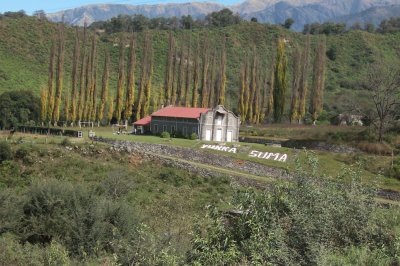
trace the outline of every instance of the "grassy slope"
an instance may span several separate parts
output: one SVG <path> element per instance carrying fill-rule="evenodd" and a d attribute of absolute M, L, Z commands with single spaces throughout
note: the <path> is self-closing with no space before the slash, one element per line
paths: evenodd
<path fill-rule="evenodd" d="M 83 184 L 95 187 L 107 186 L 111 181 L 117 188 L 119 184 L 125 184 L 123 190 L 128 189 L 126 197 L 128 203 L 134 206 L 141 221 L 148 225 L 157 237 L 157 241 L 164 241 L 168 236 L 172 247 L 182 254 L 186 251 L 189 245 L 190 233 L 195 223 L 203 221 L 206 213 L 205 207 L 210 204 L 214 204 L 222 208 L 226 208 L 234 190 L 226 178 L 205 178 L 190 174 L 184 171 L 162 166 L 154 167 L 154 163 L 142 162 L 140 157 L 134 157 L 124 153 L 111 153 L 107 152 L 108 145 L 96 144 L 94 148 L 90 148 L 88 144 L 77 144 L 81 150 L 85 148 L 85 152 L 76 150 L 70 151 L 59 145 L 51 144 L 12 144 L 13 152 L 23 147 L 29 151 L 26 159 L 14 159 L 13 167 L 8 167 L 8 164 L 0 165 L 0 189 L 13 188 L 21 192 L 35 180 L 43 180 L 54 179 L 68 181 L 75 185 Z"/>
<path fill-rule="evenodd" d="M 198 141 L 183 139 L 164 139 L 154 136 L 114 135 L 109 128 L 95 128 L 96 135 L 99 136 L 121 140 L 170 145 L 183 147 L 187 147 L 200 150 L 206 153 L 214 153 L 231 156 L 240 160 L 249 160 L 269 166 L 293 171 L 296 169 L 296 159 L 300 159 L 300 162 L 304 162 L 306 156 L 304 152 L 288 148 L 271 147 L 259 144 L 241 143 L 237 154 L 205 149 L 200 149 L 203 143 Z M 390 166 L 390 157 L 373 155 L 359 154 L 334 153 L 319 151 L 314 152 L 319 161 L 319 173 L 327 176 L 336 177 L 344 168 L 351 168 L 355 169 L 360 162 L 361 164 L 360 170 L 365 182 L 376 186 L 383 189 L 390 189 L 400 191 L 400 181 L 392 178 L 383 177 L 383 170 Z M 285 153 L 288 155 L 288 160 L 286 163 L 270 160 L 249 157 L 248 154 L 250 150 L 256 150 L 262 152 Z M 21 134 L 17 133 L 14 137 L 15 140 L 20 137 L 29 142 L 39 143 L 52 142 L 59 143 L 64 138 L 58 137 L 52 137 L 46 140 L 44 136 L 34 136 Z M 78 143 L 83 142 L 86 140 L 80 139 L 73 139 Z M 5 136 L 0 135 L 0 139 Z M 88 129 L 83 130 L 88 132 Z"/>
<path fill-rule="evenodd" d="M 20 19 L 5 19 L 0 21 L 0 92 L 17 89 L 29 89 L 38 92 L 42 86 L 46 87 L 48 58 L 51 39 L 51 33 L 56 31 L 56 25 L 29 17 Z M 387 62 L 400 63 L 398 45 L 400 38 L 400 34 L 388 35 L 373 34 L 359 31 L 354 31 L 336 36 L 327 36 L 327 49 L 334 48 L 337 52 L 337 57 L 335 61 L 328 60 L 326 103 L 328 109 L 342 109 L 344 103 L 350 99 L 361 101 L 365 101 L 364 92 L 354 89 L 365 72 L 366 68 L 365 64 L 373 61 L 382 56 Z M 237 99 L 239 80 L 239 67 L 254 43 L 266 70 L 269 69 L 275 40 L 278 36 L 285 36 L 290 42 L 288 49 L 289 54 L 295 45 L 303 43 L 304 35 L 285 30 L 279 27 L 250 23 L 245 23 L 240 25 L 219 29 L 196 29 L 191 32 L 193 41 L 199 36 L 203 37 L 207 30 L 211 43 L 211 47 L 218 49 L 221 43 L 220 38 L 224 34 L 228 37 L 227 47 L 228 59 L 227 80 L 228 92 L 227 103 L 228 107 L 235 108 Z M 155 63 L 153 81 L 155 87 L 162 83 L 166 56 L 168 31 L 152 31 Z M 118 47 L 112 46 L 117 40 L 118 34 L 112 35 L 101 35 L 99 46 L 99 66 L 101 74 L 104 48 L 110 51 L 112 63 L 110 89 L 115 91 L 117 74 Z M 68 28 L 68 35 L 66 61 L 65 67 L 66 71 L 67 85 L 69 82 L 73 42 L 73 28 Z M 179 30 L 174 33 L 177 39 L 177 45 L 181 44 L 182 37 L 187 35 L 188 31 Z M 138 33 L 139 44 L 138 52 L 138 61 L 141 57 L 142 33 Z M 313 36 L 311 43 L 315 44 L 317 37 Z M 193 48 L 197 45 L 192 41 Z"/>

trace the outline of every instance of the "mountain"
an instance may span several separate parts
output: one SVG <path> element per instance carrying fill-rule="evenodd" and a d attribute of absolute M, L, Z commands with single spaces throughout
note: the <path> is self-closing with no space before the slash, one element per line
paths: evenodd
<path fill-rule="evenodd" d="M 317 22 L 336 21 L 344 22 L 356 20 L 359 16 L 361 20 L 366 21 L 368 15 L 374 16 L 370 20 L 379 23 L 378 18 L 385 18 L 383 14 L 389 14 L 393 16 L 399 16 L 400 13 L 391 11 L 390 7 L 394 5 L 400 5 L 400 0 L 283 0 L 248 0 L 235 5 L 227 6 L 210 2 L 197 2 L 168 4 L 146 5 L 101 4 L 95 5 L 89 5 L 62 11 L 56 13 L 48 14 L 48 18 L 52 21 L 61 21 L 63 17 L 65 22 L 74 25 L 83 25 L 85 21 L 90 24 L 96 21 L 101 21 L 108 20 L 121 14 L 133 15 L 134 14 L 140 14 L 150 18 L 159 17 L 179 17 L 185 15 L 190 15 L 196 18 L 202 17 L 211 12 L 220 10 L 226 7 L 239 14 L 246 19 L 257 18 L 259 22 L 278 24 L 282 23 L 288 18 L 292 18 L 295 22 L 293 26 L 293 30 L 302 30 L 305 24 Z M 370 13 L 362 13 L 370 9 Z"/>
<path fill-rule="evenodd" d="M 398 17 L 400 14 L 400 5 L 389 5 L 391 6 L 375 7 L 371 8 L 357 14 L 353 15 L 348 15 L 341 17 L 335 19 L 336 22 L 345 22 L 349 26 L 350 26 L 356 23 L 360 23 L 362 25 L 367 23 L 371 23 L 375 25 L 379 25 L 382 20 L 387 19 L 393 17 Z"/>
<path fill-rule="evenodd" d="M 223 9 L 224 6 L 216 3 L 202 2 L 192 2 L 194 3 L 170 4 L 148 5 L 135 5 L 113 4 L 107 4 L 89 5 L 50 14 L 47 15 L 48 19 L 55 22 L 61 21 L 63 17 L 65 22 L 72 25 L 78 25 L 83 26 L 86 20 L 88 25 L 96 21 L 103 21 L 108 20 L 121 14 L 129 15 L 140 14 L 150 18 L 159 17 L 180 17 L 184 15 L 190 15 L 196 18 L 203 16 L 209 13 Z"/>

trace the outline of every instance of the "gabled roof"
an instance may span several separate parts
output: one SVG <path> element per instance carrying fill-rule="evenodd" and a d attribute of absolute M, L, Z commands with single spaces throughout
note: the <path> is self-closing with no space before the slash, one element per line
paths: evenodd
<path fill-rule="evenodd" d="M 204 113 L 212 109 L 206 108 L 197 108 L 181 107 L 177 107 L 170 106 L 163 108 L 158 111 L 153 113 L 152 116 L 163 117 L 167 117 L 186 118 L 190 118 L 195 119 L 200 118 L 201 114 Z"/>
<path fill-rule="evenodd" d="M 150 124 L 151 120 L 151 116 L 147 116 L 147 117 L 141 119 L 133 123 L 134 125 L 139 126 L 144 126 Z"/>

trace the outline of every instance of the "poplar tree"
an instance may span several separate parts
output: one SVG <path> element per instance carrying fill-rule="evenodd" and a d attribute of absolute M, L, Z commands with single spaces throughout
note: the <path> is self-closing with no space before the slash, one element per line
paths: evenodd
<path fill-rule="evenodd" d="M 208 100 L 207 81 L 208 77 L 209 59 L 209 42 L 208 35 L 206 35 L 204 39 L 203 50 L 202 68 L 201 79 L 201 107 L 205 108 L 206 107 L 208 106 Z"/>
<path fill-rule="evenodd" d="M 142 117 L 145 117 L 149 115 L 149 111 L 150 107 L 152 85 L 153 65 L 153 58 L 152 39 L 150 35 L 146 46 L 148 55 L 146 65 L 146 83 L 145 88 L 143 105 L 142 112 Z"/>
<path fill-rule="evenodd" d="M 86 64 L 85 71 L 85 87 L 84 85 L 85 90 L 83 104 L 83 116 L 82 114 L 83 120 L 88 120 L 88 114 L 90 95 L 91 78 L 91 74 L 90 65 L 91 67 L 90 60 L 90 54 L 88 54 L 86 58 L 86 61 L 85 66 Z"/>
<path fill-rule="evenodd" d="M 90 111 L 90 119 L 91 121 L 95 121 L 97 117 L 96 118 L 97 110 L 97 58 L 96 60 L 93 69 L 92 89 L 92 101 Z"/>
<path fill-rule="evenodd" d="M 173 69 L 174 63 L 174 39 L 172 33 L 172 31 L 169 32 L 168 51 L 167 60 L 165 78 L 165 85 L 164 83 L 165 91 L 165 104 L 169 105 L 173 103 L 171 101 L 172 93 L 172 89 L 173 77 L 172 79 L 174 68 Z"/>
<path fill-rule="evenodd" d="M 184 51 L 183 45 L 181 45 L 179 64 L 178 71 L 177 91 L 177 99 L 175 104 L 179 106 L 181 106 L 183 94 L 184 86 L 184 64 L 183 66 L 184 60 L 184 54 L 183 49 Z"/>
<path fill-rule="evenodd" d="M 316 123 L 316 121 L 323 109 L 323 95 L 325 79 L 325 59 L 326 49 L 325 40 L 320 40 L 317 45 L 315 59 L 314 58 L 313 75 L 312 90 L 310 104 L 310 111 L 314 126 Z"/>
<path fill-rule="evenodd" d="M 198 88 L 200 75 L 199 52 L 199 42 L 197 38 L 196 53 L 194 64 L 193 82 L 192 95 L 192 107 L 198 107 L 198 103 L 199 93 Z"/>
<path fill-rule="evenodd" d="M 221 54 L 220 68 L 219 87 L 218 104 L 223 105 L 225 104 L 225 96 L 226 76 L 226 53 L 225 49 L 226 43 L 226 37 L 224 35 L 223 39 L 223 42 Z"/>
<path fill-rule="evenodd" d="M 274 68 L 271 72 L 271 76 L 269 89 L 268 98 L 268 104 L 266 116 L 269 117 L 273 114 L 274 106 L 274 90 L 275 84 L 274 86 L 275 79 L 274 75 L 275 71 Z"/>
<path fill-rule="evenodd" d="M 207 103 L 205 107 L 213 108 L 214 106 L 215 100 L 214 98 L 219 95 L 215 93 L 216 88 L 217 90 L 217 85 L 215 80 L 216 64 L 216 51 L 214 50 L 211 57 L 212 59 L 211 63 L 211 67 L 208 80 L 208 89 L 207 87 L 208 95 L 208 99 Z"/>
<path fill-rule="evenodd" d="M 77 104 L 78 90 L 77 86 L 78 78 L 78 64 L 80 53 L 79 32 L 78 27 L 76 27 L 75 32 L 75 41 L 73 53 L 72 71 L 71 80 L 72 91 L 71 100 L 71 120 L 74 124 L 77 118 Z"/>
<path fill-rule="evenodd" d="M 70 121 L 70 90 L 68 84 L 67 86 L 64 98 L 65 99 L 64 102 L 64 110 L 65 120 L 66 122 Z"/>
<path fill-rule="evenodd" d="M 105 52 L 105 58 L 103 74 L 102 79 L 102 87 L 101 98 L 99 106 L 98 115 L 98 120 L 100 121 L 103 119 L 104 115 L 104 111 L 107 100 L 108 90 L 109 70 L 109 56 L 108 52 Z"/>
<path fill-rule="evenodd" d="M 48 106 L 46 112 L 47 110 L 47 117 L 48 121 L 51 121 L 54 107 L 54 70 L 56 51 L 56 39 L 54 35 L 53 34 L 52 43 L 52 44 L 50 52 L 50 58 L 49 67 L 48 72 L 49 70 L 48 79 Z"/>
<path fill-rule="evenodd" d="M 299 101 L 300 79 L 301 81 L 301 53 L 299 49 L 299 47 L 295 47 L 294 53 L 293 55 L 292 74 L 293 72 L 292 89 L 291 101 L 289 117 L 290 123 L 292 123 L 298 119 Z"/>
<path fill-rule="evenodd" d="M 58 57 L 57 62 L 56 83 L 56 91 L 54 105 L 53 116 L 53 120 L 55 124 L 59 121 L 60 107 L 63 88 L 63 76 L 64 54 L 64 47 L 65 43 L 64 36 L 64 24 L 60 22 L 59 31 L 59 36 Z"/>
<path fill-rule="evenodd" d="M 285 98 L 287 87 L 287 60 L 285 52 L 285 43 L 283 39 L 278 40 L 277 50 L 275 70 L 274 80 L 274 92 L 273 90 L 274 96 L 274 121 L 277 123 L 281 122 L 284 113 L 285 103 Z"/>
<path fill-rule="evenodd" d="M 242 123 L 243 121 L 244 123 L 246 118 L 245 113 L 246 115 L 245 108 L 245 98 L 246 80 L 245 66 L 246 65 L 242 64 L 240 70 L 240 89 L 239 96 L 238 107 Z"/>
<path fill-rule="evenodd" d="M 86 23 L 85 23 L 83 35 L 82 50 L 81 64 L 80 71 L 79 89 L 78 100 L 78 108 L 77 113 L 78 119 L 80 122 L 83 118 L 83 112 L 85 89 L 85 82 L 86 56 L 86 50 L 87 34 L 87 30 Z"/>
<path fill-rule="evenodd" d="M 310 45 L 310 36 L 308 35 L 307 34 L 305 46 L 302 53 L 301 60 L 301 75 L 299 85 L 299 94 L 298 115 L 298 122 L 300 123 L 303 119 L 305 115 L 306 111 L 305 109 L 306 103 L 306 97 L 308 88 L 308 84 L 307 80 L 308 76 L 309 61 Z"/>
<path fill-rule="evenodd" d="M 248 74 L 249 76 L 249 64 L 250 66 L 249 60 L 250 59 L 246 58 L 244 70 L 244 110 L 244 115 L 243 113 L 244 118 L 243 121 L 247 121 L 247 117 L 249 109 L 250 103 L 250 94 L 249 79 Z"/>
<path fill-rule="evenodd" d="M 190 57 L 191 51 L 191 43 L 190 32 L 189 35 L 187 46 L 187 56 L 186 71 L 186 75 L 185 92 L 184 103 L 185 107 L 190 107 L 190 99 L 189 101 L 190 91 L 191 73 L 191 68 L 190 64 L 191 56 Z"/>
<path fill-rule="evenodd" d="M 94 28 L 93 33 L 91 52 L 91 59 L 90 64 L 91 76 L 91 80 L 89 88 L 90 89 L 89 98 L 88 118 L 92 121 L 95 119 L 96 99 L 97 101 L 96 95 L 97 83 L 96 85 L 97 79 L 96 81 L 97 75 L 97 41 L 95 29 Z"/>
<path fill-rule="evenodd" d="M 177 96 L 177 86 L 175 85 L 176 77 L 176 69 L 177 57 L 178 51 L 177 53 L 177 49 L 175 46 L 173 56 L 172 73 L 171 91 L 172 90 L 171 96 L 171 100 L 169 104 L 168 102 L 168 105 L 175 105 Z"/>
<path fill-rule="evenodd" d="M 42 123 L 46 121 L 47 119 L 47 103 L 48 91 L 44 88 L 42 88 L 40 92 L 41 110 L 41 117 L 40 115 L 41 121 Z"/>
<path fill-rule="evenodd" d="M 121 34 L 119 47 L 120 45 L 119 53 L 118 74 L 117 92 L 116 103 L 115 112 L 115 116 L 117 120 L 117 123 L 120 123 L 122 110 L 123 106 L 123 93 L 124 87 L 123 89 L 124 81 L 124 61 L 125 43 L 123 35 Z"/>
<path fill-rule="evenodd" d="M 143 46 L 143 54 L 142 69 L 141 73 L 140 82 L 139 95 L 137 104 L 136 121 L 143 117 L 144 114 L 147 114 L 148 110 L 144 110 L 147 108 L 150 98 L 146 97 L 150 97 L 152 68 L 152 46 L 150 34 L 146 33 Z"/>
<path fill-rule="evenodd" d="M 257 62 L 255 71 L 256 75 L 256 79 L 255 83 L 256 87 L 255 89 L 254 106 L 253 111 L 254 109 L 253 116 L 253 122 L 254 124 L 258 124 L 260 119 L 260 108 L 261 98 L 260 100 L 261 95 L 261 91 L 260 87 L 261 87 L 260 75 L 258 73 L 259 69 L 259 65 Z"/>
<path fill-rule="evenodd" d="M 136 67 L 135 38 L 134 34 L 133 32 L 131 37 L 130 44 L 130 49 L 128 67 L 128 75 L 127 90 L 125 102 L 125 110 L 124 115 L 127 120 L 131 118 L 133 110 L 134 99 L 135 87 L 135 67 Z"/>
<path fill-rule="evenodd" d="M 114 100 L 115 100 L 113 95 L 111 94 L 108 100 L 108 108 L 107 119 L 109 124 L 110 124 L 113 117 L 114 109 Z"/>
<path fill-rule="evenodd" d="M 250 92 L 249 97 L 248 114 L 247 114 L 249 123 L 250 122 L 253 122 L 254 110 L 254 106 L 256 90 L 256 65 L 257 63 L 256 58 L 255 47 L 253 47 L 253 55 L 251 71 L 250 82 Z"/>
<path fill-rule="evenodd" d="M 262 99 L 261 102 L 260 118 L 259 122 L 261 123 L 264 121 L 266 114 L 267 110 L 268 86 L 268 80 L 266 76 L 265 75 L 265 79 L 263 85 Z"/>

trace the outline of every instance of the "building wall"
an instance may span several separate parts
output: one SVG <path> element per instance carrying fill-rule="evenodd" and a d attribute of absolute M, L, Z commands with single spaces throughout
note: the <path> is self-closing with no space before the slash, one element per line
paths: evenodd
<path fill-rule="evenodd" d="M 193 133 L 199 134 L 199 121 L 196 119 L 181 118 L 169 117 L 162 117 L 152 116 L 151 126 L 151 130 L 152 134 L 159 134 L 165 131 L 171 133 L 169 134 L 177 133 L 183 136 L 189 136 Z"/>
<path fill-rule="evenodd" d="M 200 122 L 200 133 L 199 135 L 201 140 L 205 140 L 227 142 L 231 141 L 234 142 L 239 142 L 239 137 L 240 119 L 233 112 L 229 111 L 222 106 L 217 106 L 216 108 L 211 110 L 206 113 L 201 115 Z M 230 133 L 230 139 L 227 138 Z"/>

